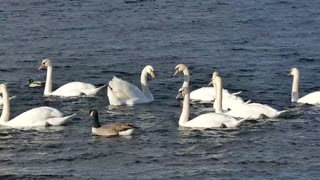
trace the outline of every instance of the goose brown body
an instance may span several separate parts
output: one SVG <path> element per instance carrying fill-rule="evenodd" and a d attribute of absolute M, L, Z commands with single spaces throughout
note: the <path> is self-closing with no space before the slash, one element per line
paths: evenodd
<path fill-rule="evenodd" d="M 111 137 L 114 136 L 131 135 L 135 128 L 137 127 L 132 124 L 126 123 L 113 123 L 101 126 L 99 122 L 98 113 L 96 110 L 92 110 L 89 115 L 93 117 L 93 121 L 92 134 L 95 135 Z"/>

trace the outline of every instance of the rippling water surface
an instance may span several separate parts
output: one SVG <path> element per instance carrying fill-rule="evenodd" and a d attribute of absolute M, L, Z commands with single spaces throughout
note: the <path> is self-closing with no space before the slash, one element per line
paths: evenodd
<path fill-rule="evenodd" d="M 2 0 L 0 8 L 0 83 L 7 82 L 10 95 L 18 95 L 11 103 L 12 117 L 31 108 L 45 105 L 57 108 L 66 114 L 77 113 L 76 117 L 63 126 L 38 129 L 21 130 L 0 128 L 0 179 L 120 179 L 316 179 L 320 177 L 320 168 L 319 107 L 292 105 L 290 101 L 291 79 L 286 76 L 290 68 L 299 67 L 301 75 L 300 95 L 320 89 L 320 42 L 320 5 L 317 1 L 281 0 L 258 1 L 186 0 L 58 0 L 38 1 Z M 248 122 L 238 129 L 224 130 L 192 130 L 178 127 L 178 119 L 181 111 L 180 102 L 175 99 L 175 95 L 182 82 L 182 76 L 170 77 L 173 69 L 178 63 L 184 63 L 189 66 L 191 73 L 191 89 L 195 89 L 206 85 L 214 70 L 218 70 L 224 80 L 224 87 L 234 92 L 242 90 L 241 96 L 246 100 L 269 104 L 278 109 L 293 109 L 285 116 L 278 119 L 271 119 L 260 122 Z M 141 69 L 149 63 L 156 69 L 157 79 L 150 81 L 150 87 L 156 99 L 152 104 L 129 107 L 113 107 L 109 106 L 105 90 L 95 97 L 63 99 L 42 97 L 43 89 L 28 89 L 26 84 L 29 78 L 45 80 L 45 72 L 36 70 L 45 56 L 53 60 L 53 78 L 54 89 L 70 81 L 83 81 L 98 85 L 105 84 L 115 75 L 135 84 L 139 83 Z M 91 121 L 88 117 L 89 109 L 97 109 L 100 113 L 101 123 L 114 122 L 131 122 L 140 127 L 131 138 L 107 138 L 91 136 Z M 192 117 L 207 112 L 211 105 L 192 104 Z"/>

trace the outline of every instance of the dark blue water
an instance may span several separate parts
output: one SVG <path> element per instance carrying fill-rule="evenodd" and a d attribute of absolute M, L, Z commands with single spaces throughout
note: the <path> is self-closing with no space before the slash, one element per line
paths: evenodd
<path fill-rule="evenodd" d="M 31 108 L 45 105 L 57 108 L 66 114 L 77 113 L 78 115 L 64 126 L 30 130 L 0 129 L 0 179 L 203 179 L 318 179 L 320 175 L 320 166 L 319 107 L 292 105 L 290 101 L 291 85 L 292 79 L 286 76 L 291 67 L 299 67 L 301 76 L 300 95 L 320 89 L 320 50 L 320 4 L 316 1 L 282 0 L 256 1 L 252 0 L 240 1 L 204 0 L 200 1 L 188 0 L 58 0 L 38 1 L 2 0 L 0 8 L 0 83 L 7 82 L 10 95 L 18 95 L 11 103 L 12 117 Z M 175 95 L 182 83 L 182 76 L 170 78 L 173 68 L 181 62 L 189 66 L 191 73 L 191 88 L 195 89 L 206 85 L 214 70 L 218 70 L 224 80 L 224 87 L 234 92 L 242 90 L 241 96 L 246 100 L 268 104 L 280 110 L 291 108 L 291 112 L 284 117 L 255 123 L 247 122 L 240 129 L 226 130 L 192 130 L 178 127 L 178 119 L 181 111 L 180 102 L 175 99 Z M 98 85 L 105 84 L 115 75 L 135 84 L 139 83 L 141 69 L 149 63 L 156 69 L 157 78 L 149 83 L 156 100 L 151 104 L 128 107 L 109 107 L 106 92 L 101 92 L 97 97 L 64 99 L 42 97 L 43 89 L 27 89 L 27 79 L 45 80 L 45 72 L 37 70 L 42 59 L 47 57 L 53 60 L 53 80 L 55 88 L 71 81 L 83 81 Z M 131 122 L 140 127 L 131 138 L 107 138 L 91 136 L 91 122 L 88 116 L 89 109 L 97 109 L 100 113 L 101 123 L 114 122 Z M 204 113 L 211 105 L 193 104 L 192 109 L 192 117 Z"/>

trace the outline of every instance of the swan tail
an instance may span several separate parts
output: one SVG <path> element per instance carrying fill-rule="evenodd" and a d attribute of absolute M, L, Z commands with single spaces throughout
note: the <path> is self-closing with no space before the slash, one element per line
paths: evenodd
<path fill-rule="evenodd" d="M 278 112 L 278 116 L 282 115 L 287 112 L 289 112 L 289 110 L 283 110 Z"/>
<path fill-rule="evenodd" d="M 9 97 L 9 100 L 15 99 L 17 97 L 15 96 L 11 96 L 13 97 Z"/>
<path fill-rule="evenodd" d="M 108 84 L 106 84 L 102 86 L 91 90 L 88 92 L 84 94 L 88 95 L 93 95 L 97 94 L 100 90 L 108 86 Z"/>
<path fill-rule="evenodd" d="M 252 101 L 250 100 L 249 100 L 244 103 L 244 104 L 248 104 Z"/>
<path fill-rule="evenodd" d="M 233 95 L 238 95 L 242 93 L 242 91 L 237 92 L 231 94 Z"/>
<path fill-rule="evenodd" d="M 236 126 L 237 127 L 241 126 L 244 122 L 251 119 L 251 116 L 248 117 L 240 120 L 239 120 Z"/>
<path fill-rule="evenodd" d="M 51 118 L 47 120 L 47 123 L 51 125 L 56 126 L 62 125 L 66 122 L 67 122 L 68 119 L 76 115 L 76 113 L 73 114 L 68 116 L 63 117 Z"/>

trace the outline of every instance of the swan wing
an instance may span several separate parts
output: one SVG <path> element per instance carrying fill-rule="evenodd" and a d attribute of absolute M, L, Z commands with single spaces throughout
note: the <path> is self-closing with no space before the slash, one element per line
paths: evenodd
<path fill-rule="evenodd" d="M 205 101 L 206 102 L 214 100 L 216 96 L 216 91 L 214 87 L 204 87 L 197 89 L 191 92 L 190 95 L 190 99 L 193 100 Z"/>
<path fill-rule="evenodd" d="M 56 126 L 62 125 L 70 118 L 76 115 L 77 114 L 73 114 L 68 116 L 62 117 L 56 117 L 47 119 L 46 122 L 51 125 Z"/>
<path fill-rule="evenodd" d="M 267 105 L 258 103 L 251 103 L 247 104 L 243 103 L 244 104 L 238 104 L 238 105 L 233 107 L 230 111 L 226 112 L 225 114 L 235 117 L 249 119 L 253 120 L 260 119 L 264 116 L 262 115 L 268 116 L 266 117 L 273 118 L 279 116 L 282 112 L 283 111 L 279 111 Z"/>
<path fill-rule="evenodd" d="M 128 82 L 123 80 L 116 77 L 113 77 L 112 81 L 109 82 L 109 86 L 113 89 L 111 90 L 114 91 L 114 95 L 119 99 L 125 100 L 127 99 L 144 98 L 145 98 L 145 96 L 141 90 L 137 87 L 133 85 Z"/>
<path fill-rule="evenodd" d="M 7 126 L 18 127 L 27 127 L 40 126 L 44 126 L 47 124 L 46 120 L 52 118 L 62 117 L 62 113 L 56 109 L 55 108 L 47 107 L 37 107 L 39 108 L 34 108 L 23 113 L 11 120 L 6 123 Z"/>
<path fill-rule="evenodd" d="M 299 103 L 310 104 L 320 104 L 320 91 L 316 91 L 318 92 L 314 92 L 306 95 L 299 99 L 298 100 L 297 102 Z"/>
<path fill-rule="evenodd" d="M 230 116 L 224 114 L 216 113 L 205 113 L 207 114 L 203 114 L 191 120 L 186 123 L 186 126 L 190 127 L 205 128 L 218 128 L 223 126 L 223 124 L 227 126 L 228 127 L 235 127 L 238 125 L 239 121 Z"/>

